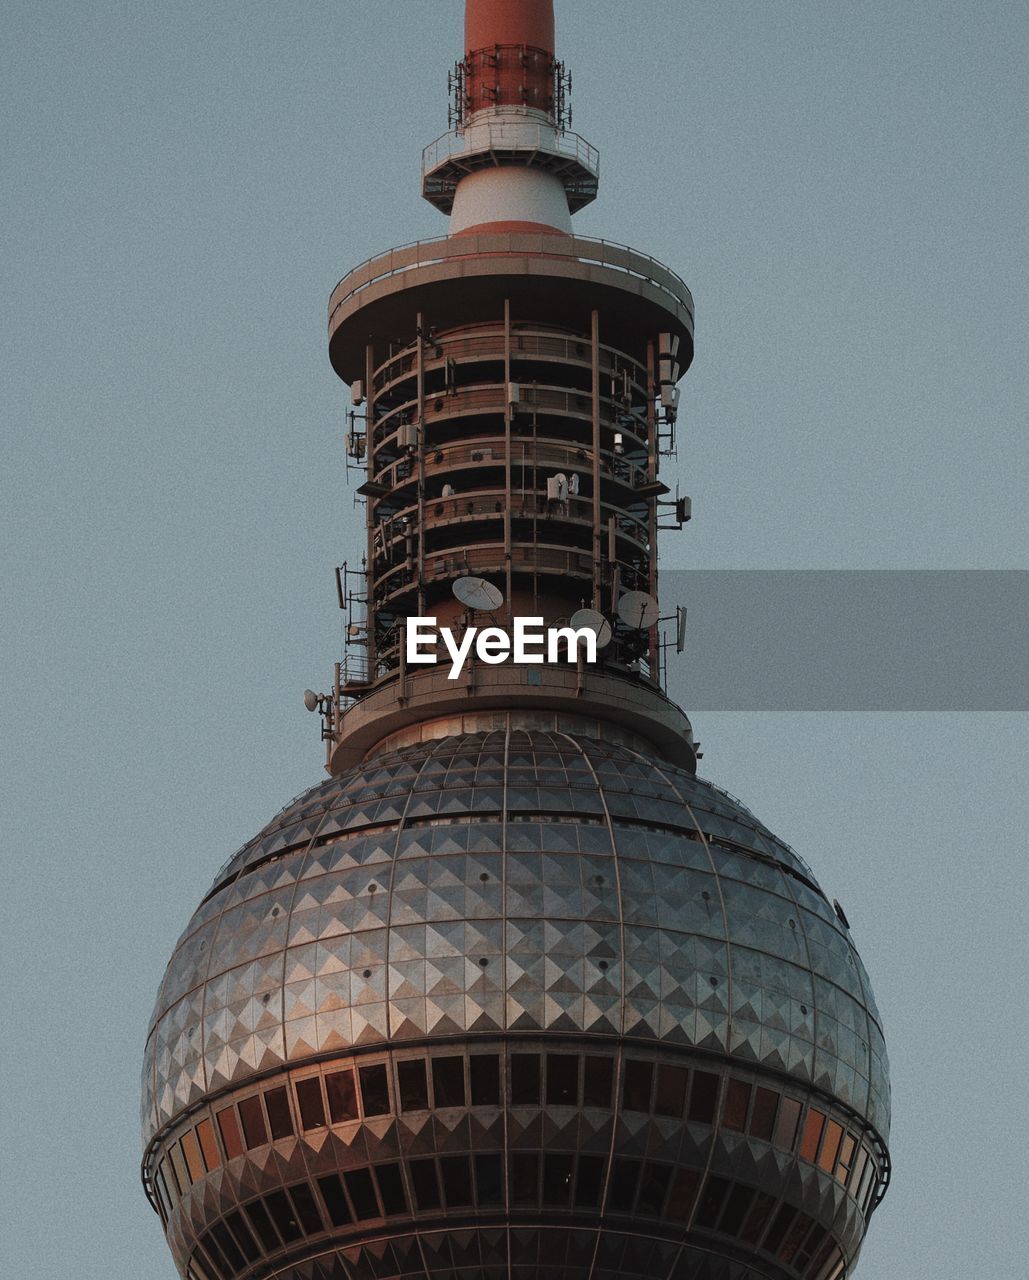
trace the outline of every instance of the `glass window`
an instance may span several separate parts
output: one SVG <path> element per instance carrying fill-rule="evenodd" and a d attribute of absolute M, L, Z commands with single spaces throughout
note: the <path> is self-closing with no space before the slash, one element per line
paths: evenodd
<path fill-rule="evenodd" d="M 230 1268 L 234 1272 L 240 1270 L 245 1266 L 245 1258 L 223 1221 L 212 1226 L 210 1233 Z"/>
<path fill-rule="evenodd" d="M 775 1216 L 763 1242 L 762 1247 L 770 1253 L 777 1253 L 797 1212 L 791 1205 L 782 1204 Z"/>
<path fill-rule="evenodd" d="M 495 1055 L 472 1055 L 469 1061 L 472 1105 L 477 1106 L 483 1105 L 500 1106 L 500 1084 L 499 1057 Z"/>
<path fill-rule="evenodd" d="M 193 1131 L 189 1130 L 181 1139 L 181 1144 L 191 1181 L 195 1182 L 204 1176 L 206 1171 L 201 1157 L 199 1145 Z"/>
<path fill-rule="evenodd" d="M 661 1163 L 649 1162 L 645 1165 L 639 1196 L 637 1212 L 655 1216 L 660 1215 L 673 1170 L 671 1165 Z"/>
<path fill-rule="evenodd" d="M 688 1117 L 691 1122 L 713 1124 L 719 1084 L 718 1076 L 702 1071 L 694 1071 L 690 1096 Z"/>
<path fill-rule="evenodd" d="M 412 1160 L 409 1167 L 417 1205 L 420 1211 L 437 1210 L 441 1204 L 440 1192 L 437 1180 L 435 1162 L 432 1158 Z"/>
<path fill-rule="evenodd" d="M 164 1211 L 165 1219 L 169 1216 L 172 1210 L 172 1200 L 164 1173 L 166 1165 L 163 1161 L 156 1172 L 154 1179 L 155 1188 Z"/>
<path fill-rule="evenodd" d="M 837 1275 L 842 1262 L 842 1253 L 838 1245 L 834 1241 L 830 1241 L 824 1253 L 824 1261 L 821 1254 L 817 1260 L 812 1270 L 813 1280 L 826 1280 L 830 1277 Z"/>
<path fill-rule="evenodd" d="M 546 1105 L 578 1106 L 578 1082 L 579 1060 L 578 1055 L 556 1054 L 546 1054 Z"/>
<path fill-rule="evenodd" d="M 873 1158 L 868 1158 L 857 1197 L 862 1213 L 866 1212 L 876 1185 L 876 1166 Z"/>
<path fill-rule="evenodd" d="M 307 1131 L 325 1126 L 325 1118 L 320 1079 L 316 1077 L 295 1082 L 295 1087 L 302 1127 Z"/>
<path fill-rule="evenodd" d="M 459 1056 L 432 1058 L 432 1072 L 435 1108 L 463 1107 L 465 1102 L 464 1059 Z"/>
<path fill-rule="evenodd" d="M 813 1225 L 813 1220 L 802 1212 L 796 1218 L 789 1228 L 778 1252 L 779 1259 L 785 1263 L 792 1264 Z"/>
<path fill-rule="evenodd" d="M 370 1172 L 367 1168 L 345 1171 L 343 1177 L 356 1218 L 360 1220 L 380 1217 L 379 1208 Z"/>
<path fill-rule="evenodd" d="M 813 1280 L 822 1275 L 836 1246 L 834 1241 L 830 1236 L 817 1252 L 808 1273 L 808 1280 Z"/>
<path fill-rule="evenodd" d="M 257 1236 L 266 1252 L 272 1252 L 280 1248 L 280 1241 L 269 1216 L 261 1201 L 256 1200 L 247 1205 L 243 1206 L 243 1210 Z"/>
<path fill-rule="evenodd" d="M 400 1104 L 402 1111 L 416 1111 L 429 1109 L 425 1062 L 420 1059 L 408 1061 L 402 1061 L 397 1064 L 397 1069 Z"/>
<path fill-rule="evenodd" d="M 528 1105 L 540 1105 L 540 1057 L 536 1054 L 525 1054 L 517 1053 L 511 1055 L 511 1101 L 513 1106 Z"/>
<path fill-rule="evenodd" d="M 654 1112 L 659 1115 L 679 1118 L 683 1115 L 688 1077 L 688 1072 L 686 1068 L 661 1063 L 658 1067 Z"/>
<path fill-rule="evenodd" d="M 407 1213 L 407 1201 L 399 1164 L 391 1163 L 377 1166 L 374 1170 L 384 1211 L 387 1215 Z"/>
<path fill-rule="evenodd" d="M 801 1109 L 801 1104 L 793 1098 L 782 1097 L 773 1140 L 776 1146 L 788 1151 L 793 1151 Z"/>
<path fill-rule="evenodd" d="M 866 1148 L 858 1146 L 854 1161 L 854 1170 L 850 1186 L 851 1193 L 856 1199 L 859 1198 L 860 1187 L 866 1164 L 869 1159 L 869 1154 Z"/>
<path fill-rule="evenodd" d="M 575 1203 L 576 1207 L 593 1208 L 599 1207 L 604 1160 L 599 1156 L 581 1155 L 578 1160 L 577 1177 L 575 1191 Z"/>
<path fill-rule="evenodd" d="M 543 1173 L 543 1203 L 550 1206 L 568 1208 L 572 1189 L 574 1158 L 571 1154 L 557 1153 L 548 1153 L 544 1156 Z"/>
<path fill-rule="evenodd" d="M 827 1125 L 818 1163 L 821 1168 L 829 1173 L 833 1172 L 843 1133 L 843 1126 L 830 1119 Z"/>
<path fill-rule="evenodd" d="M 334 1125 L 358 1119 L 358 1110 L 354 1072 L 350 1068 L 327 1075 L 325 1081 L 331 1120 Z"/>
<path fill-rule="evenodd" d="M 538 1201 L 539 1158 L 536 1153 L 514 1152 L 511 1156 L 511 1192 L 513 1203 L 520 1206 L 535 1205 Z"/>
<path fill-rule="evenodd" d="M 268 1142 L 268 1136 L 263 1109 L 259 1094 L 239 1101 L 238 1108 L 247 1149 L 252 1149 L 264 1145 Z"/>
<path fill-rule="evenodd" d="M 191 1185 L 191 1183 L 185 1161 L 178 1143 L 174 1143 L 169 1151 L 171 1161 L 181 1193 L 185 1194 Z"/>
<path fill-rule="evenodd" d="M 352 1220 L 349 1208 L 343 1192 L 341 1179 L 335 1173 L 318 1179 L 318 1184 L 332 1224 L 337 1227 L 349 1225 Z"/>
<path fill-rule="evenodd" d="M 853 1166 L 855 1153 L 857 1149 L 857 1141 L 853 1134 L 845 1133 L 843 1137 L 836 1172 L 836 1176 L 839 1182 L 846 1184 L 850 1171 Z"/>
<path fill-rule="evenodd" d="M 764 1232 L 776 1203 L 776 1198 L 763 1192 L 758 1191 L 739 1237 L 745 1242 L 755 1246 Z"/>
<path fill-rule="evenodd" d="M 700 1198 L 695 1219 L 695 1225 L 705 1230 L 714 1230 L 731 1185 L 727 1180 L 712 1175 L 708 1177 Z"/>
<path fill-rule="evenodd" d="M 751 1085 L 731 1077 L 728 1082 L 723 1106 L 722 1121 L 725 1128 L 733 1131 L 744 1132 L 746 1128 L 746 1123 L 752 1089 Z"/>
<path fill-rule="evenodd" d="M 638 1160 L 625 1158 L 617 1158 L 614 1163 L 607 1203 L 607 1210 L 611 1212 L 631 1213 L 636 1194 L 643 1162 Z"/>
<path fill-rule="evenodd" d="M 238 1211 L 233 1211 L 226 1216 L 225 1222 L 237 1244 L 248 1262 L 255 1262 L 261 1255 L 260 1250 Z"/>
<path fill-rule="evenodd" d="M 285 1244 L 290 1244 L 301 1237 L 301 1231 L 294 1207 L 283 1190 L 279 1190 L 270 1193 L 264 1197 L 264 1203 L 279 1234 Z"/>
<path fill-rule="evenodd" d="M 813 1163 L 817 1155 L 819 1143 L 826 1119 L 825 1114 L 811 1106 L 805 1118 L 799 1152 L 802 1158 Z"/>
<path fill-rule="evenodd" d="M 210 1171 L 220 1166 L 221 1159 L 214 1133 L 213 1125 L 209 1119 L 204 1119 L 197 1126 L 196 1133 L 207 1170 Z"/>
<path fill-rule="evenodd" d="M 794 1269 L 803 1273 L 806 1272 L 815 1254 L 822 1248 L 828 1232 L 816 1224 L 809 1233 L 794 1260 Z"/>
<path fill-rule="evenodd" d="M 170 1199 L 176 1199 L 180 1197 L 182 1193 L 182 1189 L 178 1181 L 170 1156 L 164 1160 L 160 1167 L 160 1172 L 163 1172 L 170 1194 Z"/>
<path fill-rule="evenodd" d="M 650 1100 L 653 1072 L 653 1064 L 645 1061 L 629 1059 L 625 1064 L 622 1105 L 625 1110 L 648 1112 L 650 1108 Z"/>
<path fill-rule="evenodd" d="M 221 1252 L 212 1234 L 209 1232 L 200 1238 L 199 1244 L 203 1251 L 204 1257 L 208 1259 L 211 1269 L 221 1277 L 228 1277 L 232 1272 L 232 1268 Z"/>
<path fill-rule="evenodd" d="M 679 1168 L 676 1172 L 666 1208 L 666 1216 L 680 1222 L 686 1222 L 689 1218 L 695 1202 L 701 1176 L 693 1170 Z"/>
<path fill-rule="evenodd" d="M 445 1200 L 448 1209 L 458 1206 L 470 1206 L 473 1202 L 469 1163 L 467 1155 L 441 1157 L 440 1164 Z"/>
<path fill-rule="evenodd" d="M 738 1236 L 755 1194 L 753 1189 L 742 1185 L 737 1184 L 732 1187 L 720 1220 L 718 1226 L 719 1231 L 731 1236 Z"/>
<path fill-rule="evenodd" d="M 474 1155 L 475 1180 L 477 1189 L 478 1203 L 479 1207 L 497 1206 L 503 1204 L 502 1167 L 501 1156 L 494 1154 Z"/>
<path fill-rule="evenodd" d="M 774 1125 L 779 1098 L 775 1092 L 758 1086 L 755 1092 L 753 1107 L 750 1122 L 750 1132 L 752 1136 L 764 1141 L 771 1141 L 774 1129 Z"/>
<path fill-rule="evenodd" d="M 264 1098 L 272 1139 L 279 1140 L 293 1136 L 294 1130 L 287 1090 L 284 1086 L 266 1092 Z"/>
<path fill-rule="evenodd" d="M 238 1122 L 234 1108 L 230 1106 L 217 1113 L 216 1117 L 224 1146 L 227 1156 L 230 1160 L 243 1154 L 244 1148 Z"/>
<path fill-rule="evenodd" d="M 317 1234 L 323 1230 L 323 1223 L 310 1186 L 306 1183 L 300 1183 L 289 1188 L 289 1193 L 295 1208 L 301 1227 L 305 1234 Z"/>
<path fill-rule="evenodd" d="M 390 1104 L 386 1068 L 383 1063 L 359 1068 L 359 1073 L 362 1102 L 365 1117 L 389 1114 Z"/>
<path fill-rule="evenodd" d="M 613 1080 L 613 1059 L 606 1057 L 586 1056 L 585 1061 L 584 1088 L 584 1106 L 609 1109 L 611 1105 Z"/>
<path fill-rule="evenodd" d="M 215 1272 L 204 1269 L 210 1266 L 209 1260 L 205 1260 L 205 1265 L 201 1265 L 201 1259 L 204 1255 L 195 1251 L 187 1270 L 187 1274 L 190 1280 L 209 1280 Z"/>

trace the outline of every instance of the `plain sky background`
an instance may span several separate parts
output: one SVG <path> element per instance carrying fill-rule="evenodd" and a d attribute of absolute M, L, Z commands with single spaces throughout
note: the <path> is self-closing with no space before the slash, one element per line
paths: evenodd
<path fill-rule="evenodd" d="M 147 1019 L 174 940 L 225 858 L 322 770 L 316 721 L 300 705 L 304 686 L 326 687 L 341 644 L 331 566 L 359 552 L 353 495 L 343 478 L 344 397 L 325 359 L 325 302 L 338 277 L 374 252 L 445 230 L 445 221 L 418 198 L 420 148 L 446 129 L 446 72 L 460 52 L 461 0 L 166 0 L 5 0 L 0 17 L 3 448 L 2 735 L 5 889 L 2 898 L 2 1270 L 23 1280 L 172 1280 L 175 1270 L 138 1184 L 138 1077 Z M 1007 2 L 558 0 L 559 51 L 575 72 L 575 127 L 602 150 L 601 200 L 576 218 L 579 232 L 627 242 L 678 269 L 697 298 L 697 361 L 686 381 L 679 473 L 697 514 L 685 535 L 667 535 L 664 564 L 705 568 L 1024 568 L 1027 543 L 1024 72 L 1029 9 Z M 703 773 L 736 794 L 812 863 L 828 894 L 842 899 L 877 990 L 893 1064 L 895 1178 L 857 1270 L 861 1280 L 1013 1280 L 1026 1274 L 1027 717 L 1013 714 L 702 714 Z"/>

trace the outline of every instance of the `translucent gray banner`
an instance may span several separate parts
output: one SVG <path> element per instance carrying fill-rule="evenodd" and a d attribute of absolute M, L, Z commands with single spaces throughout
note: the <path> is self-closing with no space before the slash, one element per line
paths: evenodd
<path fill-rule="evenodd" d="M 685 652 L 676 657 L 674 642 L 666 651 L 669 695 L 689 711 L 1023 711 L 1029 709 L 1029 571 L 841 571 L 666 571 L 661 576 L 661 613 L 674 613 L 676 604 L 688 607 Z"/>

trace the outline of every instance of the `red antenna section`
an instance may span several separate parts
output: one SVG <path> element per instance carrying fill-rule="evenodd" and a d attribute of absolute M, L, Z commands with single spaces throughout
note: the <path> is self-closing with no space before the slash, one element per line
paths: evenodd
<path fill-rule="evenodd" d="M 524 45 L 543 50 L 553 56 L 555 52 L 555 20 L 552 0 L 467 0 L 465 24 L 465 51 L 471 52 L 497 45 Z"/>
<path fill-rule="evenodd" d="M 465 109 L 469 116 L 484 110 L 507 106 L 535 108 L 553 117 L 555 106 L 555 26 L 552 0 L 467 0 L 465 27 Z"/>

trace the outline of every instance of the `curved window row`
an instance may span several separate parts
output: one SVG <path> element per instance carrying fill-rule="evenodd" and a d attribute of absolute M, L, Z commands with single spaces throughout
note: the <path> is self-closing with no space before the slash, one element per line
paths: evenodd
<path fill-rule="evenodd" d="M 170 1146 L 153 1179 L 165 1221 L 175 1201 L 208 1172 L 248 1151 L 305 1132 L 389 1114 L 468 1107 L 580 1107 L 650 1114 L 740 1133 L 792 1153 L 836 1179 L 868 1214 L 879 1184 L 879 1166 L 870 1144 L 822 1104 L 805 1101 L 761 1084 L 675 1063 L 625 1058 L 616 1092 L 617 1060 L 611 1055 L 564 1052 L 523 1052 L 513 1049 L 506 1055 L 484 1052 L 435 1054 L 339 1068 L 298 1078 L 228 1104 L 201 1121 Z"/>
<path fill-rule="evenodd" d="M 227 1280 L 246 1267 L 306 1237 L 401 1215 L 499 1212 L 508 1204 L 512 1212 L 558 1211 L 658 1219 L 698 1232 L 727 1236 L 771 1256 L 805 1280 L 837 1280 L 845 1268 L 844 1254 L 834 1237 L 811 1217 L 775 1196 L 740 1183 L 661 1162 L 570 1153 L 529 1151 L 510 1153 L 506 1166 L 500 1155 L 491 1153 L 420 1158 L 325 1174 L 311 1183 L 301 1182 L 248 1202 L 224 1217 L 201 1236 L 190 1266 L 203 1280 Z"/>

